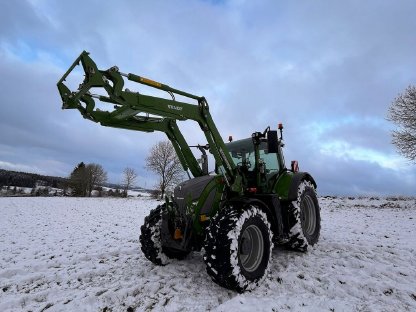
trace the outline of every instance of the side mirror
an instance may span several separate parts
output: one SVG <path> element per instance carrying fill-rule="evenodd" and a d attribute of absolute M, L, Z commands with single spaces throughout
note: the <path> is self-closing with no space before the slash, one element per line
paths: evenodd
<path fill-rule="evenodd" d="M 278 134 L 276 130 L 269 130 L 267 133 L 267 143 L 268 153 L 277 153 L 278 151 Z"/>

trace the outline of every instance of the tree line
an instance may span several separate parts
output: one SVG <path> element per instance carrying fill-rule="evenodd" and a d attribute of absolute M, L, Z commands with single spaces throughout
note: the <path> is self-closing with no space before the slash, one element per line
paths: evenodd
<path fill-rule="evenodd" d="M 58 177 L 41 175 L 39 174 L 22 172 L 12 171 L 0 169 L 0 188 L 4 186 L 8 187 L 12 186 L 34 188 L 38 184 L 42 184 L 45 186 L 56 188 L 62 188 L 69 179 Z"/>
<path fill-rule="evenodd" d="M 107 173 L 101 165 L 95 163 L 87 164 L 80 162 L 71 173 L 69 179 L 69 186 L 72 196 L 91 197 L 93 190 L 98 191 L 98 196 L 102 196 L 103 192 L 102 186 L 107 182 Z M 115 191 L 110 189 L 107 193 L 108 196 L 127 197 L 128 191 L 134 184 L 138 176 L 134 169 L 126 167 L 123 171 L 123 175 L 122 190 L 120 191 L 117 187 Z"/>
<path fill-rule="evenodd" d="M 132 187 L 136 180 L 137 175 L 133 168 L 125 168 L 123 172 L 123 180 L 122 185 L 111 185 L 115 190 L 110 189 L 104 192 L 103 186 L 105 186 L 107 181 L 107 174 L 101 165 L 93 163 L 89 164 L 81 162 L 74 169 L 68 178 L 57 177 L 53 176 L 47 176 L 31 173 L 12 171 L 0 169 L 0 195 L 13 196 L 20 196 L 28 193 L 22 190 L 26 188 L 31 188 L 30 196 L 55 196 L 59 195 L 68 196 L 91 196 L 94 189 L 98 192 L 97 196 L 104 196 L 127 197 L 127 191 Z"/>
<path fill-rule="evenodd" d="M 123 170 L 123 179 L 120 188 L 105 190 L 103 188 L 107 182 L 107 173 L 100 164 L 92 163 L 88 164 L 81 162 L 75 166 L 68 178 L 55 177 L 29 173 L 11 171 L 0 169 L 0 191 L 6 189 L 8 195 L 16 195 L 21 193 L 18 188 L 32 188 L 31 194 L 35 196 L 43 196 L 50 195 L 49 188 L 62 189 L 62 195 L 67 196 L 89 197 L 93 196 L 108 196 L 127 197 L 128 191 L 136 182 L 138 176 L 134 169 L 128 167 Z M 162 141 L 155 144 L 151 149 L 145 161 L 147 170 L 152 171 L 159 179 L 155 186 L 153 194 L 156 197 L 163 198 L 166 193 L 173 190 L 176 185 L 184 179 L 184 171 L 172 145 L 170 141 Z M 99 192 L 93 195 L 93 191 Z M 57 195 L 56 189 L 53 194 Z"/>
<path fill-rule="evenodd" d="M 155 186 L 155 189 L 153 193 L 154 197 L 163 198 L 167 191 L 171 191 L 179 182 L 183 181 L 185 173 L 173 147 L 170 141 L 160 141 L 152 147 L 145 161 L 147 170 L 151 171 L 158 176 L 159 179 Z M 74 169 L 69 178 L 73 196 L 90 196 L 95 187 L 100 193 L 103 190 L 99 187 L 107 181 L 107 174 L 101 165 L 95 164 L 85 164 L 81 161 Z M 135 182 L 137 178 L 137 174 L 133 168 L 125 168 L 123 172 L 123 180 L 122 184 L 123 188 L 121 191 L 109 191 L 109 196 L 127 196 L 127 191 Z"/>

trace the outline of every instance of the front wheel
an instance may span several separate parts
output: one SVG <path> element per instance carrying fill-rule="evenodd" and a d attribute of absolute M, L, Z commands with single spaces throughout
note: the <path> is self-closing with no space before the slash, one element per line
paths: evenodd
<path fill-rule="evenodd" d="M 289 225 L 290 227 L 288 247 L 295 250 L 302 251 L 306 251 L 308 247 L 316 244 L 319 240 L 321 224 L 319 203 L 318 202 L 315 189 L 311 181 L 303 180 L 298 187 L 297 199 L 291 202 L 288 207 Z"/>
<path fill-rule="evenodd" d="M 141 249 L 147 259 L 157 265 L 164 265 L 168 263 L 170 259 L 176 259 L 181 260 L 185 258 L 190 252 L 177 250 L 168 247 L 162 246 L 161 236 L 162 214 L 163 210 L 165 206 L 162 205 L 150 211 L 149 215 L 145 218 L 144 223 L 141 228 L 140 243 L 141 241 Z"/>
<path fill-rule="evenodd" d="M 207 231 L 207 236 L 204 248 L 205 248 L 204 260 L 207 267 L 207 272 L 216 283 L 224 287 L 241 292 L 255 288 L 264 278 L 268 269 L 271 257 L 271 251 L 273 247 L 272 240 L 272 235 L 266 214 L 260 209 L 253 205 L 247 205 L 242 207 L 236 202 L 225 207 L 212 219 Z"/>

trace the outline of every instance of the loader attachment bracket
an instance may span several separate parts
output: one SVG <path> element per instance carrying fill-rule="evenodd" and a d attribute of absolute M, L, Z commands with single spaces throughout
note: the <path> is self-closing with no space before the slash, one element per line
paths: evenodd
<path fill-rule="evenodd" d="M 90 53 L 83 51 L 80 55 L 74 62 L 68 70 L 58 82 L 57 85 L 63 102 L 62 109 L 78 109 L 83 108 L 80 102 L 80 100 L 87 104 L 92 102 L 87 99 L 89 90 L 92 87 L 99 87 L 104 85 L 103 75 L 98 69 L 96 65 L 88 55 Z M 64 83 L 76 66 L 80 65 L 81 63 L 85 73 L 84 77 L 84 81 L 81 83 L 76 91 L 71 92 L 69 88 Z"/>

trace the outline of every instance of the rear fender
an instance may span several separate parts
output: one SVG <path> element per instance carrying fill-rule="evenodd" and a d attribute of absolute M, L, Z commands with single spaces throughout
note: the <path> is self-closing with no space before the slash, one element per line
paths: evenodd
<path fill-rule="evenodd" d="M 302 181 L 307 180 L 311 182 L 316 189 L 316 185 L 317 186 L 315 181 L 309 173 L 305 172 L 298 172 L 294 173 L 290 171 L 287 171 L 280 175 L 277 180 L 273 188 L 273 189 L 278 195 L 280 200 L 282 221 L 283 225 L 283 229 L 284 235 L 290 230 L 289 225 L 288 206 L 290 202 L 297 200 L 299 186 Z"/>
<path fill-rule="evenodd" d="M 280 201 L 292 201 L 297 199 L 297 192 L 299 184 L 304 180 L 308 180 L 313 184 L 316 189 L 316 185 L 317 186 L 315 181 L 309 173 L 305 172 L 298 172 L 294 173 L 290 171 L 286 171 L 279 175 L 272 189 L 279 197 Z"/>
<path fill-rule="evenodd" d="M 293 177 L 290 186 L 287 199 L 288 201 L 292 201 L 297 200 L 298 187 L 302 181 L 306 180 L 311 182 L 315 188 L 316 190 L 317 185 L 315 181 L 311 175 L 309 173 L 305 172 L 298 172 L 293 175 Z"/>

